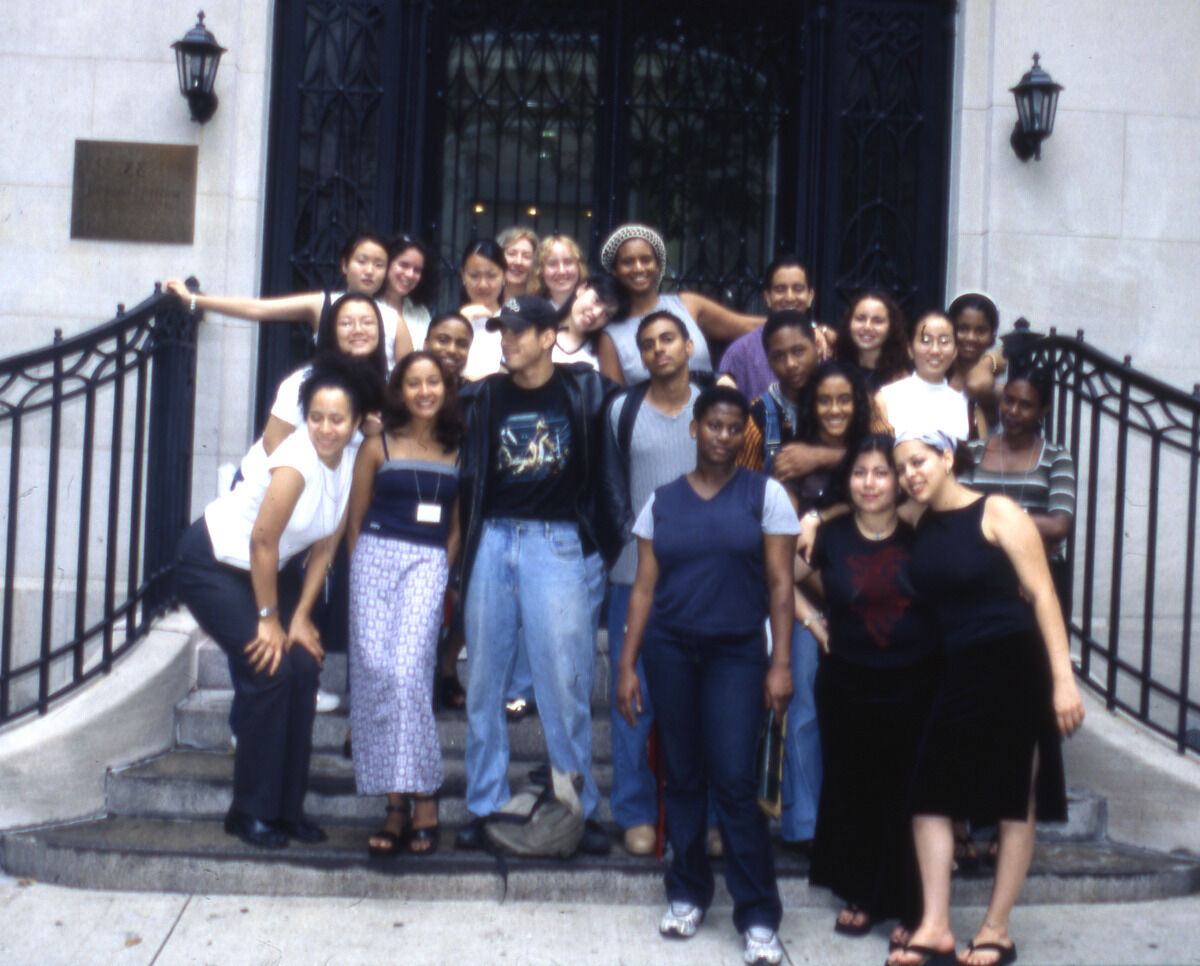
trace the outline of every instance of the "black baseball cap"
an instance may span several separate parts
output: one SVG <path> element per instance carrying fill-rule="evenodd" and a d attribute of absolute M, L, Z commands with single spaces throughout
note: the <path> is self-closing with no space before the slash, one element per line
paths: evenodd
<path fill-rule="evenodd" d="M 523 331 L 532 326 L 542 329 L 552 329 L 557 327 L 559 312 L 549 300 L 534 295 L 521 295 L 510 299 L 502 306 L 499 314 L 489 319 L 486 324 L 487 331 L 497 331 L 502 328 L 507 328 L 515 332 Z"/>

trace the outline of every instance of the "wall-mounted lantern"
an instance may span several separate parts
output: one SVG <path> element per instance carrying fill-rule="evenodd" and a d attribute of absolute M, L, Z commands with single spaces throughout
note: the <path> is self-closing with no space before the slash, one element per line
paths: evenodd
<path fill-rule="evenodd" d="M 1039 66 L 1039 54 L 1033 53 L 1033 68 L 1023 76 L 1019 84 L 1010 89 L 1015 99 L 1019 118 L 1010 138 L 1010 142 L 1018 158 L 1026 163 L 1029 159 L 1040 160 L 1040 146 L 1042 141 L 1050 136 L 1053 130 L 1059 93 L 1064 87 L 1054 82 L 1048 73 Z"/>
<path fill-rule="evenodd" d="M 189 103 L 192 121 L 205 124 L 214 114 L 219 101 L 213 90 L 215 79 L 221 56 L 226 50 L 217 43 L 215 37 L 204 25 L 204 13 L 200 10 L 197 23 L 182 38 L 171 45 L 175 51 L 180 91 Z"/>

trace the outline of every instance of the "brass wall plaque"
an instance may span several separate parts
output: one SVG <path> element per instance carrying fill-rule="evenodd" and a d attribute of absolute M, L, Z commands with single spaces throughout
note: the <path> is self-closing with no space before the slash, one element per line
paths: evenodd
<path fill-rule="evenodd" d="M 198 150 L 196 146 L 83 140 L 76 140 L 71 225 L 71 238 L 192 244 L 194 233 Z"/>

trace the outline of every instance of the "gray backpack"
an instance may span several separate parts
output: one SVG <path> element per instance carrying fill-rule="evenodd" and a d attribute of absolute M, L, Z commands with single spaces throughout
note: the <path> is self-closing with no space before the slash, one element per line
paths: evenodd
<path fill-rule="evenodd" d="M 576 851 L 583 836 L 585 820 L 579 794 L 583 785 L 583 776 L 576 772 L 569 773 L 551 769 L 549 782 L 542 785 L 534 783 L 518 793 L 501 809 L 488 818 L 484 827 L 485 836 L 496 850 L 513 856 L 569 858 Z"/>

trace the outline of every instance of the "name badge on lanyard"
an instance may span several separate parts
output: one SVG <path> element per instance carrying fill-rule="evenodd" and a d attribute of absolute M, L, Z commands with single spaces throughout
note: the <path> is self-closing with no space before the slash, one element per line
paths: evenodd
<path fill-rule="evenodd" d="M 434 503 L 418 503 L 416 510 L 416 521 L 421 523 L 438 524 L 441 522 L 442 514 L 442 508 L 440 504 Z"/>

